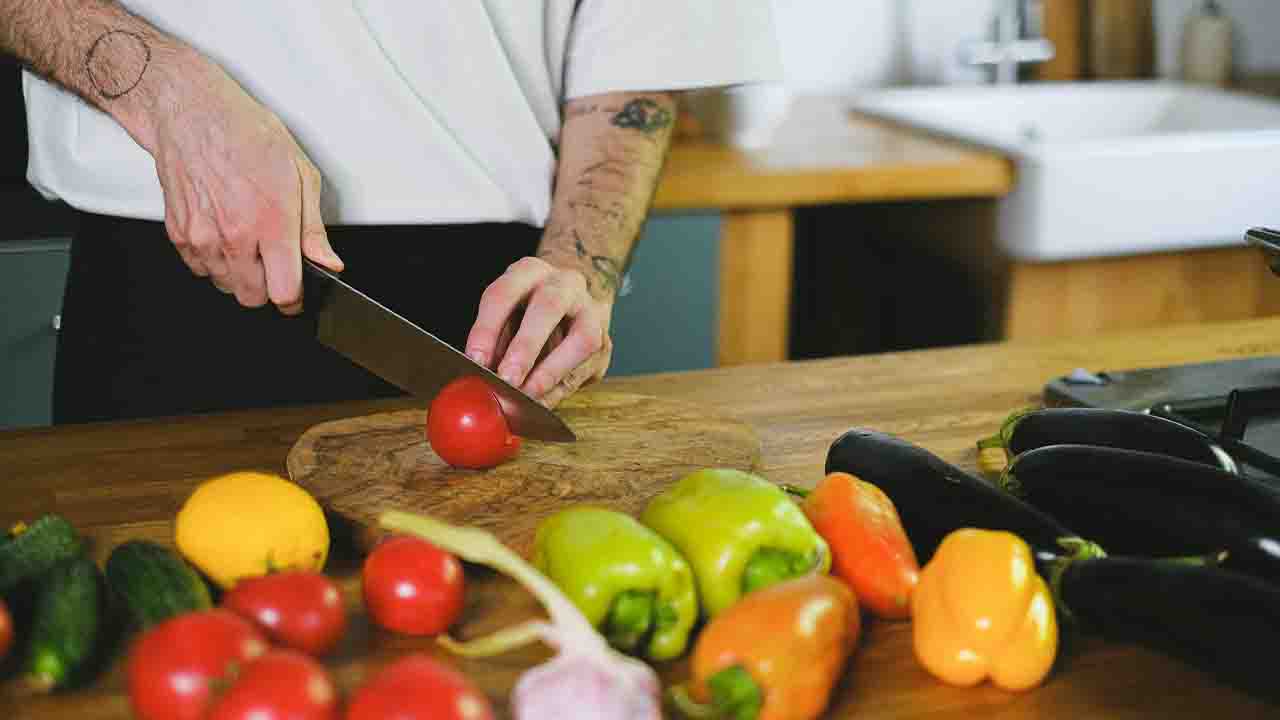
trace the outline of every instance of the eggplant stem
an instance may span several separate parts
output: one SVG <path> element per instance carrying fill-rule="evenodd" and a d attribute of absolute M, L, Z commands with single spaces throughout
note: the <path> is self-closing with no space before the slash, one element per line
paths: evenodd
<path fill-rule="evenodd" d="M 1067 568 L 1074 562 L 1107 557 L 1101 545 L 1080 537 L 1059 537 L 1058 544 L 1068 554 L 1055 558 L 1050 564 L 1050 572 L 1049 585 L 1054 602 L 1059 614 L 1066 623 L 1072 624 L 1076 622 L 1075 617 L 1063 599 L 1062 588 L 1062 578 Z"/>
<path fill-rule="evenodd" d="M 998 433 L 978 440 L 977 447 L 978 451 L 989 449 L 1004 449 L 1005 445 L 1001 435 Z"/>
<path fill-rule="evenodd" d="M 1007 448 L 1012 435 L 1017 424 L 1027 415 L 1040 409 L 1040 408 L 1032 406 L 1013 411 L 1002 423 L 998 435 L 1002 447 Z"/>
<path fill-rule="evenodd" d="M 1014 463 L 1009 463 L 1001 472 L 994 482 L 997 488 L 1004 492 L 1019 498 L 1023 497 L 1025 490 L 1023 486 L 1014 473 Z"/>

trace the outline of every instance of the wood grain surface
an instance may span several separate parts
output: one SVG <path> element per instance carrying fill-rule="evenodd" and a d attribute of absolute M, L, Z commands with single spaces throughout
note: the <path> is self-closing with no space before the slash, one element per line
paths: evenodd
<path fill-rule="evenodd" d="M 759 464 L 761 442 L 751 426 L 694 404 L 638 394 L 599 392 L 573 396 L 557 411 L 578 437 L 572 444 L 525 441 L 515 459 L 483 472 L 450 468 L 430 447 L 424 436 L 426 411 L 414 410 L 376 414 L 324 423 L 305 432 L 288 454 L 289 477 L 312 493 L 324 507 L 360 528 L 357 538 L 365 548 L 378 538 L 377 515 L 391 509 L 428 513 L 447 521 L 484 528 L 524 555 L 531 549 L 534 531 L 541 519 L 571 504 L 590 503 L 637 515 L 647 501 L 686 473 L 710 466 L 752 470 Z"/>
<path fill-rule="evenodd" d="M 609 379 L 589 393 L 632 393 L 691 403 L 752 426 L 762 443 L 760 473 L 774 481 L 812 486 L 820 479 L 827 447 L 851 426 L 873 428 L 908 439 L 963 467 L 974 468 L 976 440 L 993 432 L 1009 411 L 1038 402 L 1045 381 L 1076 369 L 1113 370 L 1280 354 L 1280 319 L 1214 324 L 1203 324 L 1065 340 L 1015 342 L 794 363 L 764 364 L 697 372 Z M 93 539 L 99 560 L 118 542 L 131 536 L 170 540 L 174 513 L 195 484 L 214 474 L 249 468 L 284 472 L 287 453 L 308 429 L 328 421 L 415 409 L 416 400 L 388 400 L 0 433 L 0 526 L 43 512 L 61 512 Z M 937 683 L 914 659 L 910 624 L 872 621 L 846 669 L 827 717 L 1028 720 L 1043 718 L 1275 718 L 1280 710 L 1232 689 L 1177 660 L 1139 646 L 1072 633 L 1045 685 L 1027 693 L 1009 693 L 987 686 L 956 688 Z M 340 582 L 349 613 L 349 629 L 340 646 L 324 662 L 342 692 L 349 692 L 390 661 L 411 652 L 425 652 L 460 669 L 490 698 L 501 717 L 511 717 L 506 700 L 519 674 L 549 656 L 540 646 L 485 660 L 463 660 L 447 655 L 431 638 L 408 638 L 381 631 L 370 623 L 360 602 L 359 555 L 338 533 L 327 571 Z M 0 681 L 0 718 L 19 720 L 121 720 L 130 717 L 122 672 L 124 649 L 117 649 L 111 667 L 88 686 L 52 697 L 19 698 L 11 681 Z M 469 567 L 466 608 L 454 632 L 465 639 L 541 614 L 537 604 L 510 580 Z M 688 676 L 685 662 L 660 666 L 663 680 L 676 683 Z"/>
<path fill-rule="evenodd" d="M 746 150 L 702 139 L 682 139 L 672 144 L 653 201 L 654 210 L 706 209 L 768 209 L 856 201 L 961 197 L 996 197 L 1009 194 L 1014 182 L 1013 162 L 999 154 L 852 113 L 847 97 L 802 95 L 793 100 L 788 116 L 765 148 Z"/>
<path fill-rule="evenodd" d="M 1280 283 L 1270 271 L 1260 251 L 1251 247 L 1227 247 L 1048 263 L 1012 263 L 1009 269 L 1003 335 L 1004 339 L 1033 339 L 1086 337 L 1103 332 L 1119 332 L 1198 322 L 1227 322 L 1280 314 Z"/>

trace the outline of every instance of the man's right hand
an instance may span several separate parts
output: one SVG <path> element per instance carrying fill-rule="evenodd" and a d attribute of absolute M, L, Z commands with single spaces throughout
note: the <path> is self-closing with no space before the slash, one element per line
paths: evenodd
<path fill-rule="evenodd" d="M 302 311 L 301 255 L 337 272 L 344 267 L 328 241 L 320 210 L 321 175 L 280 120 L 252 98 L 218 66 L 201 59 L 178 84 L 187 91 L 153 126 L 148 149 L 153 155 L 164 196 L 166 228 L 174 246 L 194 274 L 207 277 L 222 291 L 233 294 L 242 306 L 259 307 L 270 301 L 287 315 Z"/>
<path fill-rule="evenodd" d="M 245 306 L 258 307 L 269 301 L 289 315 L 302 311 L 301 255 L 338 272 L 343 266 L 329 244 L 320 211 L 321 176 L 279 118 L 255 101 L 220 67 L 177 38 L 170 37 L 116 2 L 93 0 L 0 0 L 0 51 L 15 55 L 37 74 L 71 90 L 113 117 L 153 157 L 164 196 L 166 229 L 179 254 L 195 274 L 206 277 Z"/>

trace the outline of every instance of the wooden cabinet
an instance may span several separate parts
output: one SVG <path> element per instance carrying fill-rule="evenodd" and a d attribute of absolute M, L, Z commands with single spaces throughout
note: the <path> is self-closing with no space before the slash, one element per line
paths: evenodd
<path fill-rule="evenodd" d="M 859 354 L 1005 340 L 1084 338 L 1100 334 L 1199 323 L 1229 322 L 1280 315 L 1280 277 L 1273 276 L 1258 249 L 1243 246 L 1048 263 L 1017 262 L 1002 254 L 995 243 L 997 199 L 967 199 L 837 206 L 802 211 L 797 218 L 796 298 L 792 347 L 795 357 Z"/>
<path fill-rule="evenodd" d="M 1013 263 L 1008 270 L 1007 300 L 1002 336 L 1011 339 L 1077 337 L 1106 332 L 1160 327 L 1177 324 L 1233 321 L 1280 314 L 1280 277 L 1273 276 L 1259 251 L 1248 246 L 1039 264 Z"/>

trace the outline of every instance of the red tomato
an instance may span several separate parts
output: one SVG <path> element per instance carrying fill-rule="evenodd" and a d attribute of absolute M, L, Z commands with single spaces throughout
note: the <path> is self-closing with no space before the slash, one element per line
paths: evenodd
<path fill-rule="evenodd" d="M 441 390 L 433 400 L 429 408 L 427 422 L 427 438 L 434 451 L 449 464 L 457 468 L 478 469 L 491 468 L 514 457 L 520 448 L 520 438 L 511 433 L 498 398 L 482 378 L 467 376 L 454 381 Z"/>
<path fill-rule="evenodd" d="M 12 644 L 14 632 L 12 618 L 2 598 L 0 599 L 0 662 L 4 659 Z"/>
<path fill-rule="evenodd" d="M 463 674 L 423 654 L 412 654 L 395 661 L 354 692 L 347 707 L 346 720 L 490 720 L 494 715 L 486 697 L 477 690 Z"/>
<path fill-rule="evenodd" d="M 336 720 L 338 714 L 336 690 L 323 666 L 311 657 L 298 651 L 286 649 L 279 649 L 270 651 L 247 664 L 230 688 L 215 703 L 207 720 Z"/>
<path fill-rule="evenodd" d="M 433 635 L 442 632 L 455 622 L 461 611 L 464 592 L 464 571 L 456 557 L 426 541 L 412 536 L 395 536 L 382 542 L 367 556 L 362 569 L 362 590 L 365 606 L 375 622 L 388 630 L 411 635 Z"/>
<path fill-rule="evenodd" d="M 152 628 L 138 638 L 131 650 L 127 668 L 127 683 L 130 701 L 136 716 L 144 720 L 199 720 L 207 712 L 212 700 L 211 685 L 224 680 L 240 666 L 264 653 L 268 647 L 265 639 L 251 623 L 228 610 L 217 608 L 176 616 Z"/>
<path fill-rule="evenodd" d="M 336 584 L 322 573 L 313 571 L 286 571 L 240 581 L 223 596 L 222 605 L 255 622 L 274 642 L 317 656 L 330 651 L 341 638 L 347 624 L 341 595 Z"/>

